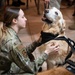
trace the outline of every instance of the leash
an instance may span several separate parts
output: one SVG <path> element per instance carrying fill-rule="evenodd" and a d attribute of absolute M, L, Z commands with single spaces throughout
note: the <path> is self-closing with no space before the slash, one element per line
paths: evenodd
<path fill-rule="evenodd" d="M 66 69 L 74 74 L 75 74 L 75 62 L 71 61 L 73 60 L 68 60 L 72 55 L 75 51 L 75 42 L 69 38 L 67 38 L 63 36 L 61 37 L 55 38 L 55 40 L 65 40 L 71 48 L 71 50 L 65 59 L 65 62 L 61 65 L 65 65 L 67 63 L 70 65 L 66 67 Z M 58 66 L 60 66 L 59 64 Z"/>
<path fill-rule="evenodd" d="M 63 36 L 62 37 L 58 37 L 54 39 L 57 40 L 65 40 L 71 48 L 71 51 L 70 52 L 65 59 L 65 61 L 69 58 L 71 57 L 72 53 L 74 53 L 75 51 L 75 42 L 69 38 L 67 38 Z"/>
<path fill-rule="evenodd" d="M 72 60 L 68 60 L 65 62 L 69 64 L 66 68 L 67 70 L 71 72 L 75 75 L 75 62 L 71 61 Z"/>

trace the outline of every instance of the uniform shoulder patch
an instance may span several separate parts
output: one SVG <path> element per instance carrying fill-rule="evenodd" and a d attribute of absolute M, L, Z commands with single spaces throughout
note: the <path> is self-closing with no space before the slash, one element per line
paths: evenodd
<path fill-rule="evenodd" d="M 19 50 L 25 49 L 23 48 L 25 47 L 21 44 L 22 45 L 18 45 L 17 48 Z"/>
<path fill-rule="evenodd" d="M 24 46 L 22 44 L 18 46 L 17 45 L 17 49 L 21 55 L 22 54 L 24 57 L 27 57 L 27 53 Z"/>

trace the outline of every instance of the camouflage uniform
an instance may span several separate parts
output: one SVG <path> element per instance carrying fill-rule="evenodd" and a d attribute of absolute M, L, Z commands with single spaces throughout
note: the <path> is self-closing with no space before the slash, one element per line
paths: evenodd
<path fill-rule="evenodd" d="M 38 44 L 37 42 L 33 42 L 32 44 L 27 47 L 24 47 L 21 41 L 14 30 L 12 28 L 8 28 L 6 32 L 6 36 L 5 37 L 2 41 L 0 45 L 0 51 L 1 49 L 0 53 L 4 54 L 6 57 L 11 63 L 10 69 L 7 74 L 10 75 L 14 73 L 15 74 L 22 74 L 23 73 L 25 75 L 36 75 L 39 69 L 43 63 L 48 57 L 48 55 L 44 53 L 42 54 L 41 55 L 39 58 L 34 60 L 34 62 L 31 62 L 29 56 L 27 55 L 29 55 L 34 51 Z M 6 66 L 5 68 L 7 68 Z"/>

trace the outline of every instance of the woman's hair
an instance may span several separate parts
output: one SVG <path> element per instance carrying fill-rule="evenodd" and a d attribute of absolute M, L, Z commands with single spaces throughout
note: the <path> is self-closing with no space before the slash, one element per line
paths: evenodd
<path fill-rule="evenodd" d="M 0 39 L 3 39 L 4 34 L 5 35 L 7 27 L 10 27 L 13 19 L 15 19 L 13 18 L 17 19 L 19 15 L 20 8 L 6 8 L 4 15 L 3 23 L 0 23 Z"/>
<path fill-rule="evenodd" d="M 11 25 L 12 21 L 14 18 L 17 19 L 19 15 L 20 8 L 7 8 L 4 15 L 4 19 L 3 22 L 5 23 L 6 27 L 9 27 Z"/>

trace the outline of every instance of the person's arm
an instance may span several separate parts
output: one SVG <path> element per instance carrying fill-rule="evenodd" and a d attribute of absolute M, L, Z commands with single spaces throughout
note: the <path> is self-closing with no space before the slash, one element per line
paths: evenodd
<path fill-rule="evenodd" d="M 59 45 L 58 44 L 54 45 L 55 44 L 51 43 L 48 42 L 46 46 L 46 49 L 43 54 L 42 53 L 40 57 L 37 57 L 39 58 L 35 60 L 38 71 L 39 69 L 43 63 L 45 60 L 46 62 L 46 60 L 51 52 L 56 51 L 54 52 L 58 52 L 59 48 Z"/>
<path fill-rule="evenodd" d="M 25 47 L 28 55 L 31 61 L 34 61 L 35 58 L 33 54 L 32 53 L 36 48 L 37 46 L 38 48 L 38 43 L 39 45 L 38 41 L 34 41 L 34 42 L 26 47 Z"/>
<path fill-rule="evenodd" d="M 24 46 L 21 44 L 18 45 L 13 47 L 13 50 L 10 51 L 11 58 L 13 59 L 13 63 L 14 61 L 18 66 L 20 68 L 26 72 L 34 73 L 35 74 L 39 69 L 43 63 L 45 60 L 46 62 L 46 60 L 48 57 L 49 53 L 55 50 L 55 51 L 58 50 L 57 45 L 56 46 L 48 45 L 44 53 L 40 55 L 42 56 L 38 57 L 38 59 L 35 59 L 34 62 L 31 62 L 28 56 Z M 52 47 L 51 48 L 51 46 L 52 46 Z"/>
<path fill-rule="evenodd" d="M 26 48 L 23 46 L 23 44 L 21 43 L 21 41 L 19 41 L 18 39 L 12 39 L 6 42 L 6 44 L 5 45 L 7 49 L 11 51 L 9 52 L 9 58 L 12 62 L 14 62 L 20 69 L 22 69 L 24 72 L 27 72 L 27 73 L 32 73 L 32 74 L 35 74 L 38 71 L 38 68 L 40 65 L 37 66 L 37 64 L 39 64 L 40 63 L 40 64 L 44 62 L 41 62 L 41 63 L 39 61 L 45 61 L 45 58 L 47 58 L 46 54 L 41 55 L 41 58 L 38 58 L 39 61 L 36 62 L 36 60 L 34 62 L 31 62 L 29 57 Z M 45 57 L 46 56 L 46 57 Z"/>
<path fill-rule="evenodd" d="M 13 50 L 10 51 L 10 56 L 13 62 L 21 69 L 25 72 L 27 73 L 31 73 L 34 74 L 35 72 L 34 67 L 34 63 L 31 62 L 28 56 L 24 46 L 21 44 L 17 45 L 19 46 L 13 47 Z"/>
<path fill-rule="evenodd" d="M 36 40 L 26 47 L 26 50 L 28 54 L 31 54 L 36 48 L 37 47 L 42 46 L 40 45 L 44 44 L 43 39 L 42 41 L 42 36 L 40 34 L 40 37 Z"/>
<path fill-rule="evenodd" d="M 2 48 L 6 48 L 6 49 L 8 52 L 8 57 L 10 61 L 15 63 L 16 65 L 17 66 L 24 71 L 24 72 L 29 73 L 35 74 L 34 65 L 35 67 L 34 62 L 33 64 L 30 60 L 27 52 L 26 49 L 18 38 L 16 39 L 17 38 L 13 39 L 8 40 L 10 41 L 5 41 L 7 42 L 3 45 L 4 47 Z"/>
<path fill-rule="evenodd" d="M 33 61 L 35 62 L 31 62 L 28 56 L 24 46 L 21 44 L 18 45 L 13 47 L 13 48 L 10 52 L 10 57 L 13 63 L 14 62 L 20 69 L 24 70 L 24 72 L 35 74 L 39 69 L 45 60 L 47 59 L 48 55 L 45 53 L 41 54 L 41 56 L 37 59 Z"/>
<path fill-rule="evenodd" d="M 6 44 L 6 47 L 10 50 L 9 55 L 9 59 L 13 62 L 21 69 L 25 72 L 28 73 L 32 73 L 33 74 L 37 73 L 37 72 L 43 63 L 48 57 L 48 54 L 55 49 L 53 48 L 55 47 L 51 48 L 52 47 L 48 48 L 42 55 L 41 53 L 41 56 L 37 58 L 39 59 L 35 59 L 34 62 L 31 62 L 28 56 L 26 49 L 22 44 L 23 43 L 21 43 L 17 40 L 18 41 L 13 40 L 9 40 Z M 13 41 L 14 41 L 14 42 L 13 43 Z"/>
<path fill-rule="evenodd" d="M 38 41 L 34 41 L 34 42 L 27 46 L 26 49 L 27 53 L 30 54 L 36 49 L 37 46 L 38 48 L 39 42 Z"/>

